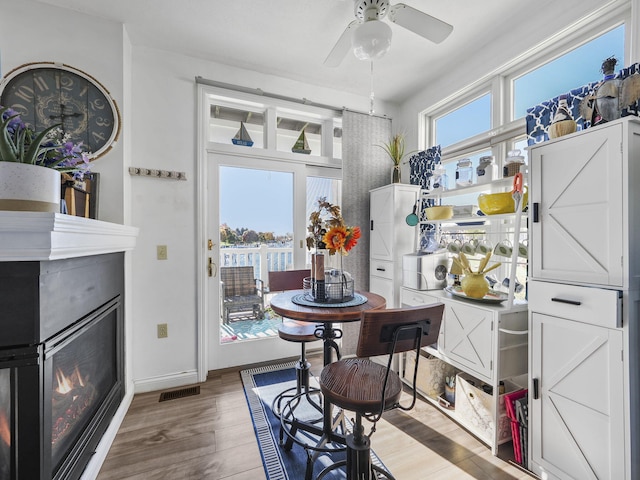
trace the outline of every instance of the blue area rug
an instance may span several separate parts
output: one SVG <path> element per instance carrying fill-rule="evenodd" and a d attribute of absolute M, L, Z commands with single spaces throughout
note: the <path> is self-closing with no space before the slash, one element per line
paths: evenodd
<path fill-rule="evenodd" d="M 272 412 L 272 401 L 281 392 L 290 387 L 295 387 L 295 363 L 289 363 L 244 370 L 240 372 L 262 458 L 267 480 L 303 480 L 305 476 L 307 454 L 302 446 L 295 443 L 290 451 L 286 451 L 279 445 L 279 436 L 280 422 Z M 327 466 L 337 461 L 346 458 L 344 452 L 321 453 L 314 463 L 313 480 Z M 332 472 L 323 478 L 333 480 L 346 478 L 343 468 Z M 380 461 L 372 451 L 372 460 L 374 464 L 383 467 Z M 311 379 L 312 386 L 317 386 L 315 379 Z"/>

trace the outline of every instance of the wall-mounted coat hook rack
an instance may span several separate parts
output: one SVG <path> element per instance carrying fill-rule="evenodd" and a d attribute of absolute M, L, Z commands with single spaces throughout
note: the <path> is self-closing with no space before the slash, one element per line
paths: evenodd
<path fill-rule="evenodd" d="M 187 180 L 185 172 L 171 171 L 164 170 L 143 168 L 137 167 L 129 167 L 129 171 L 130 175 L 135 176 L 145 176 L 159 178 L 178 180 Z"/>

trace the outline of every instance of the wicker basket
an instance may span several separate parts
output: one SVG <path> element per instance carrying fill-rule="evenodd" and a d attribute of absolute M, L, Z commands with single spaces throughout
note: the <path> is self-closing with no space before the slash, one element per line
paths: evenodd
<path fill-rule="evenodd" d="M 331 270 L 325 276 L 325 281 L 320 281 L 307 277 L 303 279 L 303 287 L 306 298 L 317 303 L 341 303 L 349 301 L 354 298 L 354 281 L 348 273 L 337 270 Z"/>

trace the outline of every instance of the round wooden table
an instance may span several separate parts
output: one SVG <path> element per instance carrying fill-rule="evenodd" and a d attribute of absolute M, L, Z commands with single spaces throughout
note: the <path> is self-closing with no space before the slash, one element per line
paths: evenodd
<path fill-rule="evenodd" d="M 344 323 L 357 321 L 361 320 L 361 313 L 367 310 L 382 309 L 386 308 L 386 300 L 381 296 L 372 292 L 360 291 L 355 292 L 367 298 L 366 303 L 354 306 L 338 307 L 327 306 L 321 303 L 312 306 L 302 305 L 293 302 L 293 298 L 303 293 L 303 290 L 290 290 L 278 294 L 270 300 L 270 305 L 274 312 L 283 317 L 301 321 L 324 324 L 325 333 L 321 337 L 324 341 L 324 365 L 331 363 L 331 348 L 335 345 L 334 341 L 336 332 L 333 328 L 333 323 Z"/>
<path fill-rule="evenodd" d="M 315 335 L 323 340 L 323 361 L 325 365 L 332 362 L 332 348 L 339 352 L 335 340 L 343 335 L 339 329 L 335 329 L 333 324 L 359 321 L 363 311 L 386 308 L 385 298 L 375 293 L 361 291 L 355 292 L 365 297 L 367 301 L 360 305 L 340 307 L 320 304 L 315 305 L 300 305 L 292 300 L 304 292 L 303 290 L 290 290 L 276 295 L 270 301 L 270 306 L 275 313 L 285 318 L 320 324 Z M 285 449 L 290 449 L 293 442 L 299 443 L 306 448 L 317 452 L 308 458 L 307 473 L 307 478 L 313 463 L 319 452 L 334 450 L 325 446 L 333 441 L 345 445 L 345 435 L 337 433 L 334 427 L 339 421 L 333 419 L 331 404 L 324 398 L 322 415 L 323 419 L 321 428 L 312 423 L 296 420 L 291 407 L 289 402 L 289 413 L 293 420 L 286 417 L 283 411 L 281 426 L 286 431 L 289 439 L 284 445 Z M 317 435 L 319 439 L 315 446 L 302 441 L 298 441 L 295 436 L 297 430 L 303 430 Z"/>

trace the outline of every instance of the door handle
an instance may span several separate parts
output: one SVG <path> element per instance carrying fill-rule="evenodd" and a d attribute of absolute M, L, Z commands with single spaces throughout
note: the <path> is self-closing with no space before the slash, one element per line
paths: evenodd
<path fill-rule="evenodd" d="M 208 265 L 207 263 L 208 274 L 209 278 L 217 275 L 217 265 L 212 261 L 212 257 L 208 257 Z"/>

